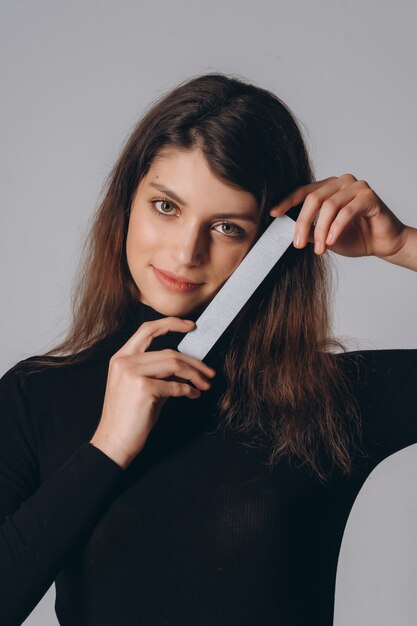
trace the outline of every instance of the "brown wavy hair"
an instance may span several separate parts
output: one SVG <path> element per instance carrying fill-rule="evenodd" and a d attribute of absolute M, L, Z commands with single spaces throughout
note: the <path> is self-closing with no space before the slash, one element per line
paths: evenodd
<path fill-rule="evenodd" d="M 62 367 L 87 359 L 96 344 L 120 328 L 130 303 L 139 301 L 139 291 L 128 269 L 125 247 L 131 203 L 137 186 L 160 150 L 165 147 L 200 148 L 219 179 L 253 193 L 262 212 L 259 236 L 272 220 L 268 210 L 294 189 L 315 180 L 298 121 L 287 105 L 274 94 L 233 74 L 210 73 L 191 78 L 158 98 L 147 110 L 133 129 L 106 180 L 83 251 L 72 292 L 72 322 L 63 341 L 38 358 L 32 357 L 23 363 L 43 366 Z M 331 350 L 348 351 L 342 342 L 330 336 L 331 269 L 328 254 L 317 256 L 309 242 L 302 250 L 290 246 L 234 320 L 232 335 L 223 359 L 227 386 L 218 403 L 224 426 L 250 435 L 250 445 L 267 446 L 270 453 L 267 464 L 271 467 L 284 456 L 301 460 L 323 481 L 328 477 L 323 459 L 327 459 L 330 470 L 337 468 L 346 476 L 352 472 L 352 445 L 357 451 L 361 431 L 358 407 L 341 362 Z M 296 220 L 299 206 L 287 213 Z"/>

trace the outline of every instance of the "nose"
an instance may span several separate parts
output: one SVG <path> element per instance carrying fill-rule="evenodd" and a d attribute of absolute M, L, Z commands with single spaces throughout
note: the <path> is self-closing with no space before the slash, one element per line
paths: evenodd
<path fill-rule="evenodd" d="M 206 235 L 202 226 L 196 223 L 195 225 L 190 225 L 182 231 L 178 230 L 175 234 L 176 241 L 172 242 L 172 256 L 175 263 L 176 267 L 198 265 L 202 263 L 207 253 L 207 242 Z"/>

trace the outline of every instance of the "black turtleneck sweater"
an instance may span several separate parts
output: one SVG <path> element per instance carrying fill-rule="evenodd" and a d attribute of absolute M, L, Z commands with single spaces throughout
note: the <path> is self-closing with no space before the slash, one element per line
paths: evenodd
<path fill-rule="evenodd" d="M 144 321 L 165 316 L 141 303 L 132 308 L 121 329 L 101 342 L 85 362 L 26 374 L 12 366 L 0 379 L 0 625 L 21 625 L 55 580 L 57 617 L 62 626 L 271 626 L 332 625 L 337 561 L 344 528 L 355 497 L 372 469 L 389 455 L 417 441 L 417 349 L 357 351 L 338 355 L 350 373 L 362 413 L 364 440 L 370 457 L 356 460 L 351 478 L 336 477 L 324 485 L 309 470 L 283 459 L 270 471 L 265 468 L 266 452 L 243 445 L 239 435 L 215 429 L 219 419 L 213 407 L 224 387 L 222 357 L 227 331 L 203 361 L 218 371 L 211 388 L 197 399 L 169 398 L 144 448 L 125 470 L 89 441 L 98 426 L 103 404 L 109 360 Z M 172 332 L 154 339 L 148 350 L 175 349 L 184 334 Z"/>

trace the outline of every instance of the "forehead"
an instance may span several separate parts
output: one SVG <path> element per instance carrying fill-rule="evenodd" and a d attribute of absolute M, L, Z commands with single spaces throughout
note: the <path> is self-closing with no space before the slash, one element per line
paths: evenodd
<path fill-rule="evenodd" d="M 148 179 L 152 177 L 181 175 L 183 177 L 188 174 L 215 180 L 219 180 L 203 153 L 199 148 L 194 147 L 189 149 L 167 146 L 158 151 L 152 161 L 147 174 Z"/>
<path fill-rule="evenodd" d="M 193 195 L 204 196 L 213 200 L 220 199 L 224 201 L 231 202 L 238 207 L 243 207 L 256 213 L 258 212 L 258 202 L 252 193 L 235 185 L 231 182 L 218 177 L 211 167 L 203 153 L 199 148 L 183 149 L 172 147 L 165 147 L 155 156 L 147 173 L 141 184 L 148 186 L 152 183 L 162 185 L 174 191 L 185 200 Z"/>

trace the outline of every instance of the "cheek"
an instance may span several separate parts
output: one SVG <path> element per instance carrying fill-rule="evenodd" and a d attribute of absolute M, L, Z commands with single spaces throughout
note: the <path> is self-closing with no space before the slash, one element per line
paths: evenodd
<path fill-rule="evenodd" d="M 235 270 L 249 251 L 251 245 L 245 245 L 247 246 L 237 248 L 231 253 L 228 264 L 231 274 Z"/>
<path fill-rule="evenodd" d="M 144 252 L 151 250 L 160 244 L 160 233 L 151 221 L 144 219 L 140 219 L 136 216 L 132 214 L 129 224 L 126 243 L 126 251 L 128 256 L 139 255 Z"/>
<path fill-rule="evenodd" d="M 224 250 L 219 250 L 219 255 L 216 261 L 216 266 L 215 273 L 218 279 L 222 284 L 226 281 L 235 270 L 243 259 L 246 254 L 246 248 L 244 251 L 235 249 L 231 250 L 226 254 Z"/>

